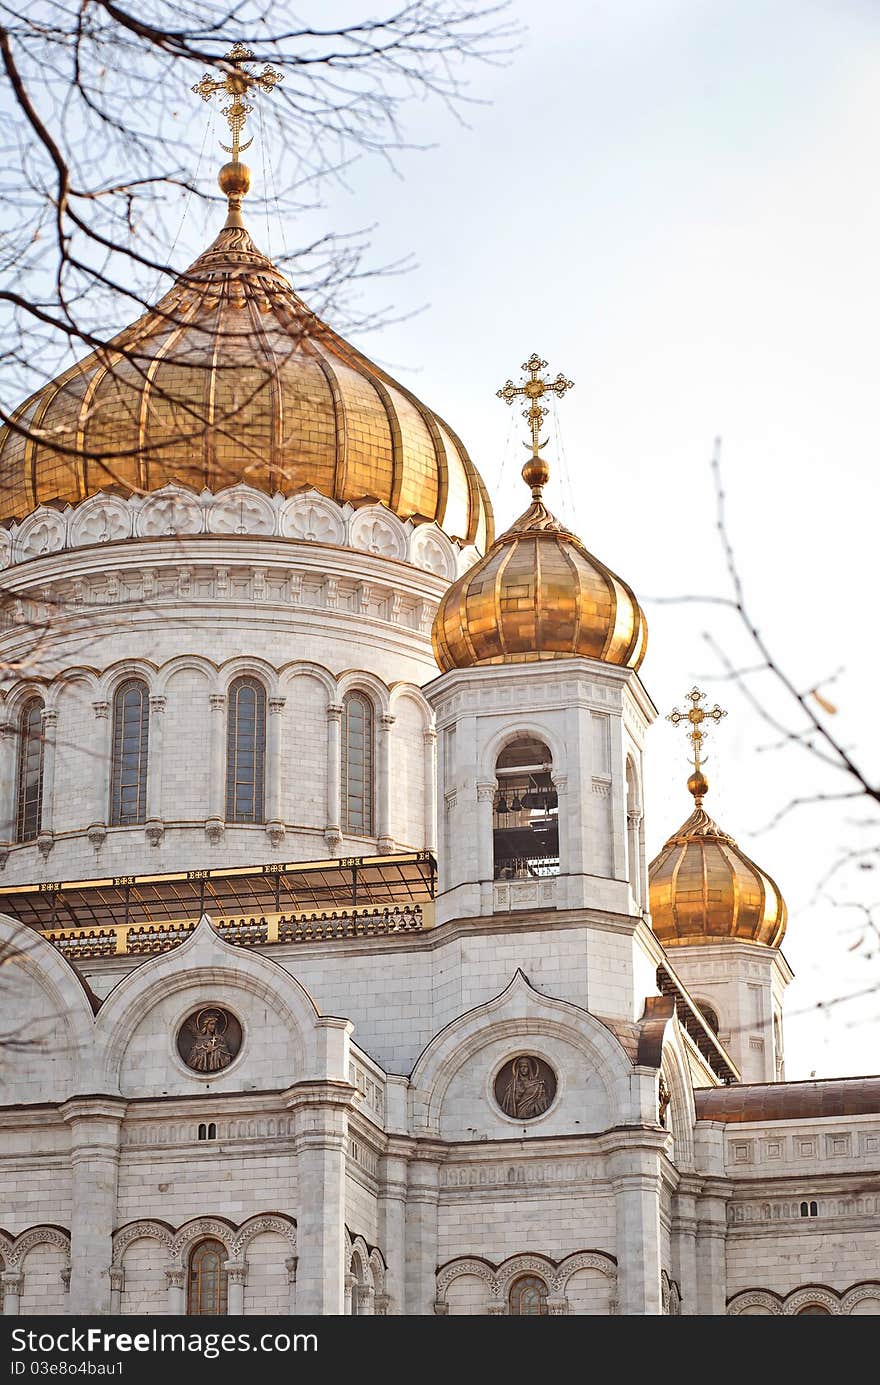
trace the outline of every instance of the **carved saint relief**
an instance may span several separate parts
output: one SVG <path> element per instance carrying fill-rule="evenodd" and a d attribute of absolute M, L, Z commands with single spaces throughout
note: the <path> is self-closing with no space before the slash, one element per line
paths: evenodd
<path fill-rule="evenodd" d="M 551 1105 L 556 1093 L 557 1083 L 556 1076 L 549 1064 L 533 1055 L 519 1054 L 504 1065 L 497 1075 L 494 1088 L 496 1100 L 503 1111 L 510 1116 L 520 1120 L 530 1120 L 542 1115 Z"/>
<path fill-rule="evenodd" d="M 240 1050 L 242 1039 L 242 1031 L 239 1022 L 227 1010 L 210 1005 L 191 1014 L 181 1027 L 177 1040 L 178 1052 L 187 1066 L 197 1072 L 210 1073 L 219 1072 L 228 1067 Z"/>

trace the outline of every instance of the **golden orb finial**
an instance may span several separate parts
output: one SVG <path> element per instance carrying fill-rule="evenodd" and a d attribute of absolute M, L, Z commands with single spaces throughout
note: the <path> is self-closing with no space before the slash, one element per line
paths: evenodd
<path fill-rule="evenodd" d="M 546 440 L 540 440 L 540 430 L 548 410 L 538 402 L 545 393 L 552 392 L 561 397 L 575 384 L 560 372 L 554 380 L 542 379 L 539 374 L 548 364 L 535 353 L 521 367 L 524 372 L 528 372 L 529 377 L 521 386 L 515 386 L 510 377 L 496 395 L 510 405 L 519 395 L 529 399 L 529 408 L 523 411 L 523 417 L 528 421 L 532 437 L 531 443 L 522 444 L 531 449 L 532 455 L 522 469 L 522 477 L 531 489 L 533 500 L 540 501 L 544 487 L 549 479 L 549 468 L 545 459 L 539 455 L 542 447 L 546 445 Z"/>
<path fill-rule="evenodd" d="M 191 90 L 207 102 L 219 91 L 232 98 L 230 104 L 222 109 L 232 132 L 232 142 L 229 147 L 220 142 L 222 150 L 232 155 L 232 159 L 221 168 L 218 179 L 221 190 L 226 194 L 228 201 L 227 227 L 244 225 L 241 218 L 241 199 L 250 189 L 250 169 L 240 161 L 240 153 L 249 148 L 254 138 L 242 144 L 240 138 L 242 130 L 253 107 L 245 98 L 248 93 L 256 88 L 270 93 L 284 76 L 267 64 L 261 73 L 251 73 L 248 69 L 254 56 L 252 50 L 237 42 L 222 61 L 227 70 L 223 80 L 216 80 L 208 72 Z"/>
<path fill-rule="evenodd" d="M 687 711 L 682 712 L 675 708 L 666 718 L 675 726 L 686 722 L 690 728 L 687 734 L 692 746 L 694 773 L 688 778 L 688 788 L 694 797 L 697 808 L 701 807 L 703 798 L 708 791 L 709 784 L 701 769 L 704 762 L 703 747 L 707 734 L 701 727 L 706 720 L 712 720 L 718 723 L 728 713 L 717 704 L 711 710 L 700 705 L 705 701 L 705 694 L 695 686 L 687 696 L 692 705 Z"/>

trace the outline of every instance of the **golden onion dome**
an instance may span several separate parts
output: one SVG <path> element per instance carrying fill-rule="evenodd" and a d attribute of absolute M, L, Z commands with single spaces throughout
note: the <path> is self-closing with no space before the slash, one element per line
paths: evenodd
<path fill-rule="evenodd" d="M 39 390 L 16 411 L 10 426 L 0 429 L 0 520 L 19 519 L 43 503 L 74 503 L 105 489 L 144 495 L 173 482 L 214 492 L 241 481 L 266 492 L 289 494 L 311 487 L 340 503 L 381 502 L 403 519 L 436 522 L 450 537 L 483 550 L 493 537 L 492 509 L 485 486 L 457 435 L 435 413 L 316 317 L 252 240 L 236 208 L 250 180 L 245 166 L 232 162 L 221 171 L 221 186 L 230 198 L 230 214 L 220 234 L 153 309 L 107 344 Z"/>
<path fill-rule="evenodd" d="M 533 455 L 523 469 L 523 477 L 532 488 L 532 504 L 469 571 L 451 585 L 442 598 L 433 624 L 432 641 L 436 660 L 443 672 L 456 668 L 576 657 L 580 656 L 638 670 L 647 648 L 647 622 L 631 587 L 587 551 L 579 538 L 559 523 L 541 500 L 548 472 L 544 459 Z"/>
<path fill-rule="evenodd" d="M 752 942 L 775 948 L 781 943 L 787 923 L 787 907 L 777 884 L 738 847 L 735 841 L 710 818 L 701 805 L 709 784 L 698 767 L 687 783 L 695 799 L 695 810 L 683 825 L 672 835 L 649 867 L 650 907 L 653 930 L 665 946 L 725 942 Z"/>

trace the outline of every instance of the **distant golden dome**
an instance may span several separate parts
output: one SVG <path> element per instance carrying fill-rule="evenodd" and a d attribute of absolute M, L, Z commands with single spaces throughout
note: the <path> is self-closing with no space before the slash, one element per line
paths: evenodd
<path fill-rule="evenodd" d="M 646 651 L 647 621 L 630 587 L 585 549 L 581 541 L 554 518 L 540 498 L 543 481 L 533 460 L 523 470 L 533 487 L 533 504 L 492 546 L 486 555 L 448 589 L 441 600 L 432 631 L 434 653 L 441 670 L 516 662 L 527 662 L 581 656 L 638 670 Z"/>
<path fill-rule="evenodd" d="M 216 492 L 241 480 L 272 495 L 312 487 L 340 503 L 381 502 L 403 519 L 434 521 L 452 538 L 484 550 L 493 537 L 492 507 L 483 483 L 460 440 L 438 416 L 312 314 L 271 261 L 258 250 L 232 206 L 249 181 L 243 164 L 223 169 L 224 188 L 230 195 L 230 219 L 217 238 L 156 306 L 111 342 L 42 388 L 17 410 L 12 427 L 0 429 L 0 520 L 20 519 L 42 503 L 74 503 L 104 489 L 145 494 L 172 482 Z M 38 436 L 23 437 L 14 423 Z"/>
<path fill-rule="evenodd" d="M 702 808 L 702 797 L 709 785 L 699 770 L 688 783 L 696 801 L 695 811 L 669 840 L 649 867 L 650 907 L 653 929 L 665 947 L 722 942 L 757 942 L 773 948 L 780 944 L 786 928 L 787 908 L 777 884 L 739 849 L 733 838 L 718 827 Z"/>

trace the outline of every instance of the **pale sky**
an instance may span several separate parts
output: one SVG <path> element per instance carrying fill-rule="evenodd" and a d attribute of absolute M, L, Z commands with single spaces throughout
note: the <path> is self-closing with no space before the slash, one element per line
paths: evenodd
<path fill-rule="evenodd" d="M 880 947 L 858 944 L 861 914 L 839 902 L 814 901 L 821 877 L 844 851 L 880 842 L 880 814 L 857 802 L 812 804 L 761 830 L 792 797 L 849 788 L 800 749 L 761 750 L 776 739 L 729 682 L 703 636 L 709 630 L 737 662 L 756 661 L 718 607 L 658 605 L 653 598 L 726 590 L 708 463 L 714 436 L 721 434 L 731 530 L 752 611 L 788 674 L 805 689 L 843 670 L 825 693 L 841 710 L 828 723 L 876 782 L 880 774 L 876 732 L 877 325 L 880 308 L 878 162 L 880 135 L 880 8 L 866 0 L 650 0 L 551 0 L 540 8 L 515 0 L 511 14 L 529 27 L 507 67 L 474 69 L 467 129 L 434 103 L 411 106 L 406 133 L 436 147 L 399 156 L 396 174 L 377 159 L 361 159 L 343 188 L 327 188 L 325 213 L 267 239 L 264 215 L 251 222 L 258 241 L 274 253 L 329 225 L 342 232 L 372 224 L 377 263 L 415 253 L 418 267 L 403 279 L 364 285 L 363 305 L 425 310 L 359 342 L 453 425 L 489 484 L 501 528 L 527 505 L 519 475 L 525 426 L 494 394 L 534 349 L 577 384 L 557 409 L 566 469 L 551 425 L 549 503 L 644 600 L 651 636 L 641 676 L 662 715 L 648 738 L 645 824 L 651 856 L 690 811 L 684 738 L 663 719 L 696 681 L 731 712 L 709 746 L 707 809 L 780 884 L 791 911 L 784 951 L 797 976 L 787 997 L 787 1077 L 875 1073 L 880 1007 Z M 870 905 L 880 900 L 880 868 L 849 871 L 835 898 Z M 876 993 L 817 1012 L 815 1005 L 873 987 Z M 753 685 L 763 700 L 782 706 L 766 679 Z M 327 14 L 364 11 L 349 3 L 321 8 Z"/>

